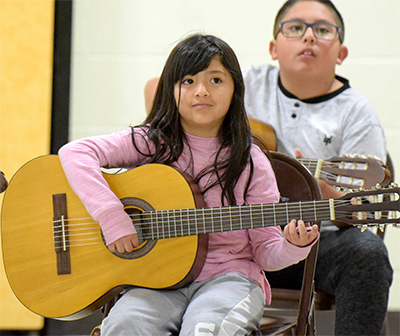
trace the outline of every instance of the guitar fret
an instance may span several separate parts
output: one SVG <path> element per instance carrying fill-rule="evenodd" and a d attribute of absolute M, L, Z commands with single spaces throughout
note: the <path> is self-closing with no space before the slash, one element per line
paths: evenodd
<path fill-rule="evenodd" d="M 211 229 L 213 233 L 214 231 L 214 226 L 213 211 L 215 209 L 211 209 L 210 216 L 211 214 L 210 218 L 211 216 Z"/>
<path fill-rule="evenodd" d="M 220 220 L 221 232 L 223 232 L 223 219 L 222 212 L 222 208 L 220 208 Z"/>
<path fill-rule="evenodd" d="M 160 213 L 161 221 L 160 234 L 160 238 L 164 238 L 164 229 L 165 231 L 164 224 L 164 215 L 162 210 Z"/>
<path fill-rule="evenodd" d="M 170 211 L 168 211 L 166 212 L 167 216 L 166 215 L 167 219 L 167 224 L 168 234 L 168 238 L 171 237 L 171 231 L 170 222 L 171 224 L 170 217 Z"/>
<path fill-rule="evenodd" d="M 206 226 L 205 213 L 204 208 L 202 209 L 203 225 L 203 233 L 204 233 L 208 232 L 206 230 Z"/>
<path fill-rule="evenodd" d="M 230 229 L 233 230 L 232 227 L 232 220 L 231 207 L 229 207 L 229 217 Z"/>
<path fill-rule="evenodd" d="M 183 218 L 182 214 L 183 210 L 181 208 L 179 211 L 179 219 L 181 226 L 180 224 L 181 233 L 181 237 L 183 237 Z"/>
<path fill-rule="evenodd" d="M 165 223 L 164 221 L 165 217 L 165 213 L 163 212 L 161 212 L 162 216 L 162 238 L 165 238 Z"/>
<path fill-rule="evenodd" d="M 313 203 L 314 213 L 314 219 L 316 223 L 317 221 L 317 211 L 316 206 L 316 202 L 314 199 Z"/>
<path fill-rule="evenodd" d="M 190 233 L 190 222 L 188 218 L 189 218 L 188 211 L 188 209 L 187 208 L 184 212 L 183 221 L 184 226 L 183 226 L 185 235 L 189 235 Z"/>
<path fill-rule="evenodd" d="M 198 227 L 197 214 L 196 210 L 194 210 L 195 218 L 195 233 L 197 236 L 198 232 Z"/>
<path fill-rule="evenodd" d="M 299 218 L 303 219 L 301 218 L 303 218 L 301 204 L 302 206 L 302 202 L 300 200 L 299 205 Z"/>
<path fill-rule="evenodd" d="M 240 224 L 240 229 L 243 229 L 242 216 L 242 214 L 241 209 L 243 208 L 239 207 L 239 218 L 240 216 L 239 220 Z"/>
<path fill-rule="evenodd" d="M 176 217 L 175 209 L 173 209 L 174 219 L 173 224 L 174 222 L 174 229 L 175 233 L 174 236 L 176 237 L 178 236 L 177 233 Z"/>
<path fill-rule="evenodd" d="M 290 219 L 289 214 L 288 205 L 286 202 L 286 220 L 287 218 L 286 222 L 289 223 L 289 217 Z"/>
<path fill-rule="evenodd" d="M 181 208 L 179 212 L 180 216 L 180 222 L 181 236 L 183 236 L 183 221 L 182 214 L 182 210 Z"/>
<path fill-rule="evenodd" d="M 157 239 L 160 239 L 160 228 L 161 230 L 160 225 L 160 220 L 161 216 L 159 212 L 157 210 L 155 218 L 156 222 L 156 231 Z"/>
<path fill-rule="evenodd" d="M 154 211 L 150 211 L 152 212 L 148 212 L 148 217 L 150 221 L 151 239 L 153 240 L 155 239 L 154 232 L 155 232 L 154 225 L 153 214 L 154 216 Z"/>
<path fill-rule="evenodd" d="M 153 212 L 150 212 L 150 218 L 151 234 L 151 238 L 152 240 L 156 239 L 154 238 L 154 234 L 153 219 Z"/>
<path fill-rule="evenodd" d="M 266 204 L 260 206 L 261 216 L 261 226 L 263 227 L 272 226 L 275 221 L 276 221 L 276 217 L 274 215 L 274 204 L 270 205 Z M 271 209 L 271 205 L 272 207 L 272 212 Z"/>
<path fill-rule="evenodd" d="M 158 222 L 159 224 L 158 216 L 159 218 L 159 214 L 157 211 L 155 214 L 156 227 L 157 239 L 159 239 L 159 227 Z"/>
<path fill-rule="evenodd" d="M 185 224 L 186 222 L 186 233 L 187 235 L 191 235 L 192 234 L 192 230 L 191 225 L 192 227 L 193 223 L 190 217 L 190 213 L 191 211 L 192 210 L 188 209 L 186 211 Z"/>
<path fill-rule="evenodd" d="M 204 233 L 213 233 L 214 231 L 213 214 L 214 210 L 213 208 L 209 208 L 207 212 L 207 210 L 205 210 L 205 222 L 206 232 Z"/>
<path fill-rule="evenodd" d="M 251 204 L 249 208 L 250 212 L 250 222 L 251 228 L 254 228 L 253 220 L 253 216 L 252 209 L 253 208 Z"/>

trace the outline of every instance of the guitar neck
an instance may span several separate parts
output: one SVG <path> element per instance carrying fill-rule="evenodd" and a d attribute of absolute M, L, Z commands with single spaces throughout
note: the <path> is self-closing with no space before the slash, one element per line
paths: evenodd
<path fill-rule="evenodd" d="M 321 221 L 334 219 L 334 205 L 333 200 L 321 200 L 317 201 L 286 203 L 279 203 L 237 206 L 205 208 L 185 209 L 154 211 L 146 211 L 140 214 L 135 214 L 136 218 L 133 218 L 133 224 L 140 227 L 142 238 L 146 240 L 150 240 L 220 232 L 257 228 L 272 226 L 285 225 L 292 219 L 296 219 L 300 218 L 307 222 Z"/>

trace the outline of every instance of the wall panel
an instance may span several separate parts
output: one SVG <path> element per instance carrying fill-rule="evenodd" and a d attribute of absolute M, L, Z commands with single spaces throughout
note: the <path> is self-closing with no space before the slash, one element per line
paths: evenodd
<path fill-rule="evenodd" d="M 9 180 L 19 167 L 34 157 L 45 154 L 49 154 L 51 129 L 51 111 L 53 52 L 54 0 L 0 0 L 0 124 L 0 168 L 6 175 Z M 8 285 L 1 261 L 0 278 L 0 329 L 6 330 L 13 329 L 37 330 L 43 327 L 44 319 L 25 308 L 16 298 Z"/>

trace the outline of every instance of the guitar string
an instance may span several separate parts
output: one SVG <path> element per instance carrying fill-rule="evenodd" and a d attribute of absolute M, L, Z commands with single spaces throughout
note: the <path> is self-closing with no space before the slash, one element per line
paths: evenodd
<path fill-rule="evenodd" d="M 99 233 L 98 236 L 94 238 L 90 241 L 81 239 L 76 239 L 68 240 L 65 245 L 66 247 L 70 247 L 85 246 L 99 244 L 105 245 L 104 241 L 101 239 Z M 59 249 L 64 249 L 64 243 L 61 241 L 55 241 L 54 245 L 56 250 Z M 176 238 L 185 236 L 198 235 L 194 233 L 188 232 L 183 232 L 181 236 L 178 234 L 170 238 Z M 170 237 L 164 237 L 160 236 L 160 237 L 155 236 L 154 238 L 148 237 L 150 238 L 145 239 L 145 241 L 154 239 L 157 240 L 165 238 L 169 238 Z M 389 223 L 385 223 L 381 225 L 386 225 Z M 376 226 L 378 225 L 373 225 Z"/>
<path fill-rule="evenodd" d="M 211 213 L 216 212 L 221 212 L 219 208 L 190 208 L 188 209 L 165 210 L 149 211 L 145 211 L 141 213 L 132 214 L 130 215 L 133 219 L 140 218 L 145 215 L 151 215 L 158 216 L 164 218 L 166 215 L 171 217 L 173 212 L 174 213 L 178 212 L 180 217 L 184 213 L 188 213 L 191 215 L 197 215 L 197 213 L 205 214 L 203 213 L 208 211 L 210 216 L 214 216 L 216 215 Z M 252 208 L 244 209 L 243 207 L 239 207 L 235 210 L 234 206 L 231 211 L 237 211 L 240 213 L 251 213 L 252 217 L 257 216 L 268 215 L 268 212 L 264 210 L 261 213 L 253 214 L 254 211 L 258 211 Z M 312 206 L 303 205 L 301 206 L 292 208 L 291 211 L 292 212 L 305 212 L 309 210 L 313 210 L 315 208 Z M 322 214 L 325 209 L 328 213 L 330 210 L 325 207 L 322 207 L 323 210 L 318 210 L 318 206 L 314 207 Z M 278 209 L 276 209 L 278 215 L 284 215 L 288 212 L 286 210 L 282 212 Z M 340 206 L 336 205 L 335 207 L 336 213 L 341 213 Z M 65 219 L 64 222 L 71 221 L 75 219 Z M 54 222 L 62 222 L 58 220 Z M 80 223 L 83 224 L 88 224 L 86 223 Z M 357 212 L 356 210 L 352 212 Z"/>
<path fill-rule="evenodd" d="M 92 230 L 91 234 L 89 235 L 96 234 L 96 236 L 89 238 L 81 238 L 79 237 L 70 239 L 74 236 L 74 234 L 66 234 L 67 242 L 66 247 L 75 247 L 92 245 L 96 244 L 100 244 L 105 245 L 101 237 L 101 231 L 99 225 L 96 230 Z M 193 233 L 190 228 L 186 227 L 181 233 L 177 232 L 176 231 L 173 237 L 186 236 L 198 234 L 200 233 Z M 64 247 L 63 241 L 60 239 L 57 241 L 55 241 L 55 249 L 63 249 Z M 241 229 L 238 225 L 233 225 L 231 230 L 237 230 Z M 158 236 L 153 239 L 157 239 L 167 238 L 169 237 Z M 373 219 L 375 218 L 371 215 L 369 215 L 368 218 Z M 387 217 L 386 215 L 382 217 L 390 219 L 392 217 Z M 185 224 L 189 226 L 191 224 Z M 165 229 L 164 227 L 163 231 L 164 233 Z M 372 226 L 378 226 L 376 225 L 371 225 Z M 84 233 L 80 235 L 85 235 Z M 134 224 L 137 225 L 139 224 Z M 219 231 L 214 231 L 217 232 Z"/>
<path fill-rule="evenodd" d="M 338 169 L 342 169 L 339 164 L 332 162 L 327 161 L 323 161 L 323 163 L 320 168 L 320 176 L 325 178 L 330 181 L 331 181 L 349 186 L 363 187 L 365 179 L 360 177 L 349 176 L 341 174 L 335 174 L 331 172 L 325 171 L 324 169 L 334 168 Z M 316 170 L 318 166 L 317 160 L 312 160 L 312 163 L 310 159 L 300 159 L 299 161 L 306 164 L 307 168 L 311 170 Z M 361 168 L 357 169 L 358 168 L 353 168 L 350 170 L 359 171 L 367 171 Z M 348 182 L 337 182 L 339 176 L 346 181 Z M 362 183 L 353 183 L 355 182 L 350 183 L 348 179 L 352 179 L 356 182 L 360 181 Z"/>
<path fill-rule="evenodd" d="M 68 233 L 66 237 L 68 240 L 68 246 L 84 246 L 92 244 L 98 244 L 103 243 L 102 239 L 98 239 L 101 232 L 100 227 L 97 222 L 93 221 L 92 224 L 97 224 L 95 227 L 87 228 L 91 230 L 89 231 L 77 234 Z M 187 235 L 194 234 L 190 226 L 194 224 L 187 223 L 185 229 L 181 228 L 181 235 Z M 196 212 L 202 213 L 202 209 L 188 209 L 195 213 L 186 217 L 189 222 L 197 216 Z M 158 229 L 157 230 L 164 229 L 161 231 L 166 232 L 164 223 L 161 225 L 152 226 L 153 230 Z M 229 226 L 234 230 L 238 230 L 243 228 L 239 225 L 235 224 Z M 133 220 L 133 224 L 137 226 L 145 226 L 147 223 L 137 222 Z M 96 234 L 97 236 L 90 238 L 81 238 L 78 236 L 89 235 L 92 234 Z M 68 224 L 68 228 L 75 230 L 73 226 L 78 225 L 82 226 L 84 224 L 81 223 L 77 224 Z M 372 214 L 367 213 L 366 219 L 375 219 Z M 59 239 L 60 248 L 63 248 L 64 246 L 61 240 Z M 222 216 L 221 221 L 231 218 L 231 215 L 229 218 Z M 285 213 L 277 213 L 281 216 L 286 216 L 286 210 Z M 131 217 L 140 217 L 140 214 L 135 214 Z M 170 221 L 177 218 L 169 216 Z M 96 241 L 87 243 L 88 239 Z M 389 217 L 385 214 L 383 214 L 383 218 Z M 79 238 L 68 239 L 71 237 L 78 237 Z M 307 209 L 303 205 L 302 210 Z M 322 211 L 326 214 L 330 211 Z M 157 239 L 160 239 L 158 231 Z M 179 236 L 178 232 L 175 232 L 176 236 Z M 167 212 L 171 210 L 166 210 L 163 212 Z M 243 216 L 243 212 L 241 209 L 241 213 Z M 79 230 L 83 230 L 83 228 L 79 228 Z M 208 226 L 207 222 L 205 226 Z M 167 229 L 171 231 L 171 228 Z M 58 231 L 59 234 L 62 231 Z M 57 241 L 56 243 L 56 249 L 57 247 Z M 181 221 L 181 216 L 179 218 Z M 180 223 L 183 225 L 185 223 Z M 85 242 L 82 244 L 80 243 Z"/>
<path fill-rule="evenodd" d="M 340 167 L 344 164 L 345 165 L 352 165 L 353 167 L 347 169 L 365 171 L 368 169 L 365 169 L 366 164 L 362 162 L 350 161 L 345 161 L 345 160 L 338 162 L 340 163 L 327 160 L 323 160 L 323 162 L 321 166 L 321 168 L 335 168 L 344 169 Z M 305 165 L 309 168 L 314 168 L 318 167 L 318 164 L 319 160 L 317 159 L 312 159 L 298 158 L 297 160 L 301 162 L 302 163 L 308 163 Z"/>
<path fill-rule="evenodd" d="M 181 216 L 181 213 L 184 212 L 190 213 L 194 216 L 198 214 L 195 212 L 203 214 L 204 211 L 213 212 L 220 212 L 220 208 L 216 207 L 217 208 L 197 208 L 179 209 L 175 209 L 151 211 L 145 211 L 140 213 L 130 214 L 130 217 L 134 219 L 141 217 L 148 214 L 154 214 L 155 216 L 159 216 L 167 214 L 171 215 L 171 212 L 179 212 L 179 216 Z M 300 208 L 304 211 L 316 209 L 321 213 L 323 212 L 318 208 L 325 209 L 326 205 L 321 206 L 318 203 L 315 207 L 314 204 L 303 204 L 300 206 L 291 208 L 291 212 L 298 212 Z M 91 220 L 91 222 L 78 223 L 74 225 L 86 225 L 92 223 L 97 223 L 95 220 L 94 222 L 90 216 L 85 218 L 67 218 L 63 220 L 65 224 L 66 223 L 71 224 L 72 221 Z M 239 210 L 240 207 L 237 207 L 237 211 L 243 212 L 248 211 L 249 213 L 256 211 L 254 208 L 256 206 L 261 207 L 261 205 L 255 205 L 245 210 L 243 208 Z M 287 212 L 285 208 L 282 212 L 278 209 L 274 212 L 279 215 L 286 216 Z M 262 213 L 256 214 L 251 216 L 261 216 L 265 214 L 269 209 L 264 209 Z M 61 220 L 56 220 L 52 223 L 61 223 Z M 277 208 L 279 205 L 283 203 L 277 203 Z M 222 211 L 227 211 L 226 209 Z M 330 210 L 327 210 L 328 213 Z M 225 216 L 225 213 L 222 214 Z"/>
<path fill-rule="evenodd" d="M 216 207 L 217 208 L 196 208 L 168 210 L 146 211 L 139 213 L 131 214 L 130 217 L 134 219 L 142 220 L 143 216 L 147 215 L 159 217 L 163 219 L 167 216 L 171 219 L 176 219 L 172 213 L 178 212 L 178 216 L 182 217 L 182 213 L 186 213 L 195 218 L 199 214 L 203 215 L 205 212 L 209 212 L 209 215 L 218 219 L 221 215 L 225 216 L 226 214 L 222 212 L 220 208 Z M 321 214 L 325 214 L 330 213 L 330 209 L 325 205 L 315 204 L 317 205 L 303 203 L 297 207 L 291 207 L 290 212 L 294 213 L 311 211 L 315 209 Z M 254 205 L 245 209 L 242 207 L 231 207 L 230 214 L 234 211 L 236 211 L 241 215 L 251 215 L 252 218 L 257 218 L 257 216 L 268 216 L 268 211 L 271 212 L 271 209 L 262 209 L 260 213 L 253 214 L 253 212 L 258 210 L 254 207 L 261 207 L 261 205 Z M 347 212 L 341 212 L 339 208 L 351 204 L 347 201 L 342 201 L 342 205 L 335 201 L 336 205 L 334 205 L 336 214 L 342 214 Z M 287 212 L 286 207 L 283 211 L 279 209 L 275 209 L 275 213 L 279 216 L 286 217 Z M 81 219 L 64 219 L 64 223 L 69 223 L 72 221 L 83 220 Z M 276 207 L 282 207 L 282 203 L 276 203 Z M 75 225 L 86 225 L 90 223 L 80 223 Z M 346 211 L 350 214 L 358 211 Z M 61 220 L 55 220 L 54 223 L 61 222 Z M 93 220 L 89 217 L 84 220 Z M 216 218 L 214 212 L 218 212 Z M 91 223 L 97 223 L 95 220 Z M 230 219 L 230 215 L 226 217 Z"/>
<path fill-rule="evenodd" d="M 151 223 L 144 222 L 139 218 L 132 218 L 132 224 L 139 227 L 145 227 L 150 225 L 153 231 L 160 231 L 164 228 L 169 230 L 173 228 L 175 231 L 175 225 L 169 223 L 178 222 L 177 226 L 189 226 L 191 231 L 199 214 L 193 214 L 183 217 L 173 217 L 169 216 L 168 222 L 166 218 L 159 218 Z M 97 234 L 101 232 L 100 227 L 97 222 L 93 221 L 94 226 L 76 228 L 76 224 L 69 224 L 68 227 L 66 237 L 70 237 L 74 236 L 77 237 L 92 234 Z M 215 230 L 212 232 L 222 232 L 218 230 L 219 224 L 215 223 L 222 223 L 222 231 L 230 231 L 226 228 L 227 224 L 233 230 L 239 230 L 244 228 L 240 223 L 234 222 L 239 217 L 243 218 L 243 211 L 241 216 L 235 215 L 228 217 L 214 217 L 214 224 Z M 379 220 L 399 219 L 394 217 L 386 211 L 382 211 Z M 363 217 L 360 221 L 373 219 L 376 220 L 375 215 L 368 212 L 366 213 L 363 212 Z M 206 220 L 199 225 L 198 231 L 202 234 L 202 228 L 199 226 L 204 225 L 209 230 L 211 225 L 208 220 L 212 218 L 206 217 Z M 54 234 L 62 235 L 62 230 L 60 226 L 55 226 Z M 266 217 L 258 216 L 253 218 L 253 222 L 262 221 Z M 286 214 L 281 214 L 279 217 L 283 218 L 283 220 L 278 219 L 279 222 L 286 223 Z M 260 226 L 254 226 L 254 228 L 262 227 L 275 226 L 272 224 L 268 226 L 268 223 Z M 182 227 L 176 230 L 182 232 Z M 324 213 L 328 218 L 329 212 Z M 354 213 L 348 213 L 348 215 L 352 215 Z M 73 233 L 69 231 L 73 229 Z M 78 230 L 80 232 L 74 232 Z M 269 221 L 272 222 L 271 218 Z"/>

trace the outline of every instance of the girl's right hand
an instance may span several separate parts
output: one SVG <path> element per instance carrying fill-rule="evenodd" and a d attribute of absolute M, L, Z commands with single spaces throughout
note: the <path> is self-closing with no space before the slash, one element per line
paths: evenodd
<path fill-rule="evenodd" d="M 121 253 L 128 252 L 132 252 L 134 248 L 138 246 L 139 245 L 139 241 L 137 235 L 138 234 L 130 234 L 119 239 L 108 245 L 108 249 L 112 252 L 117 252 Z"/>

